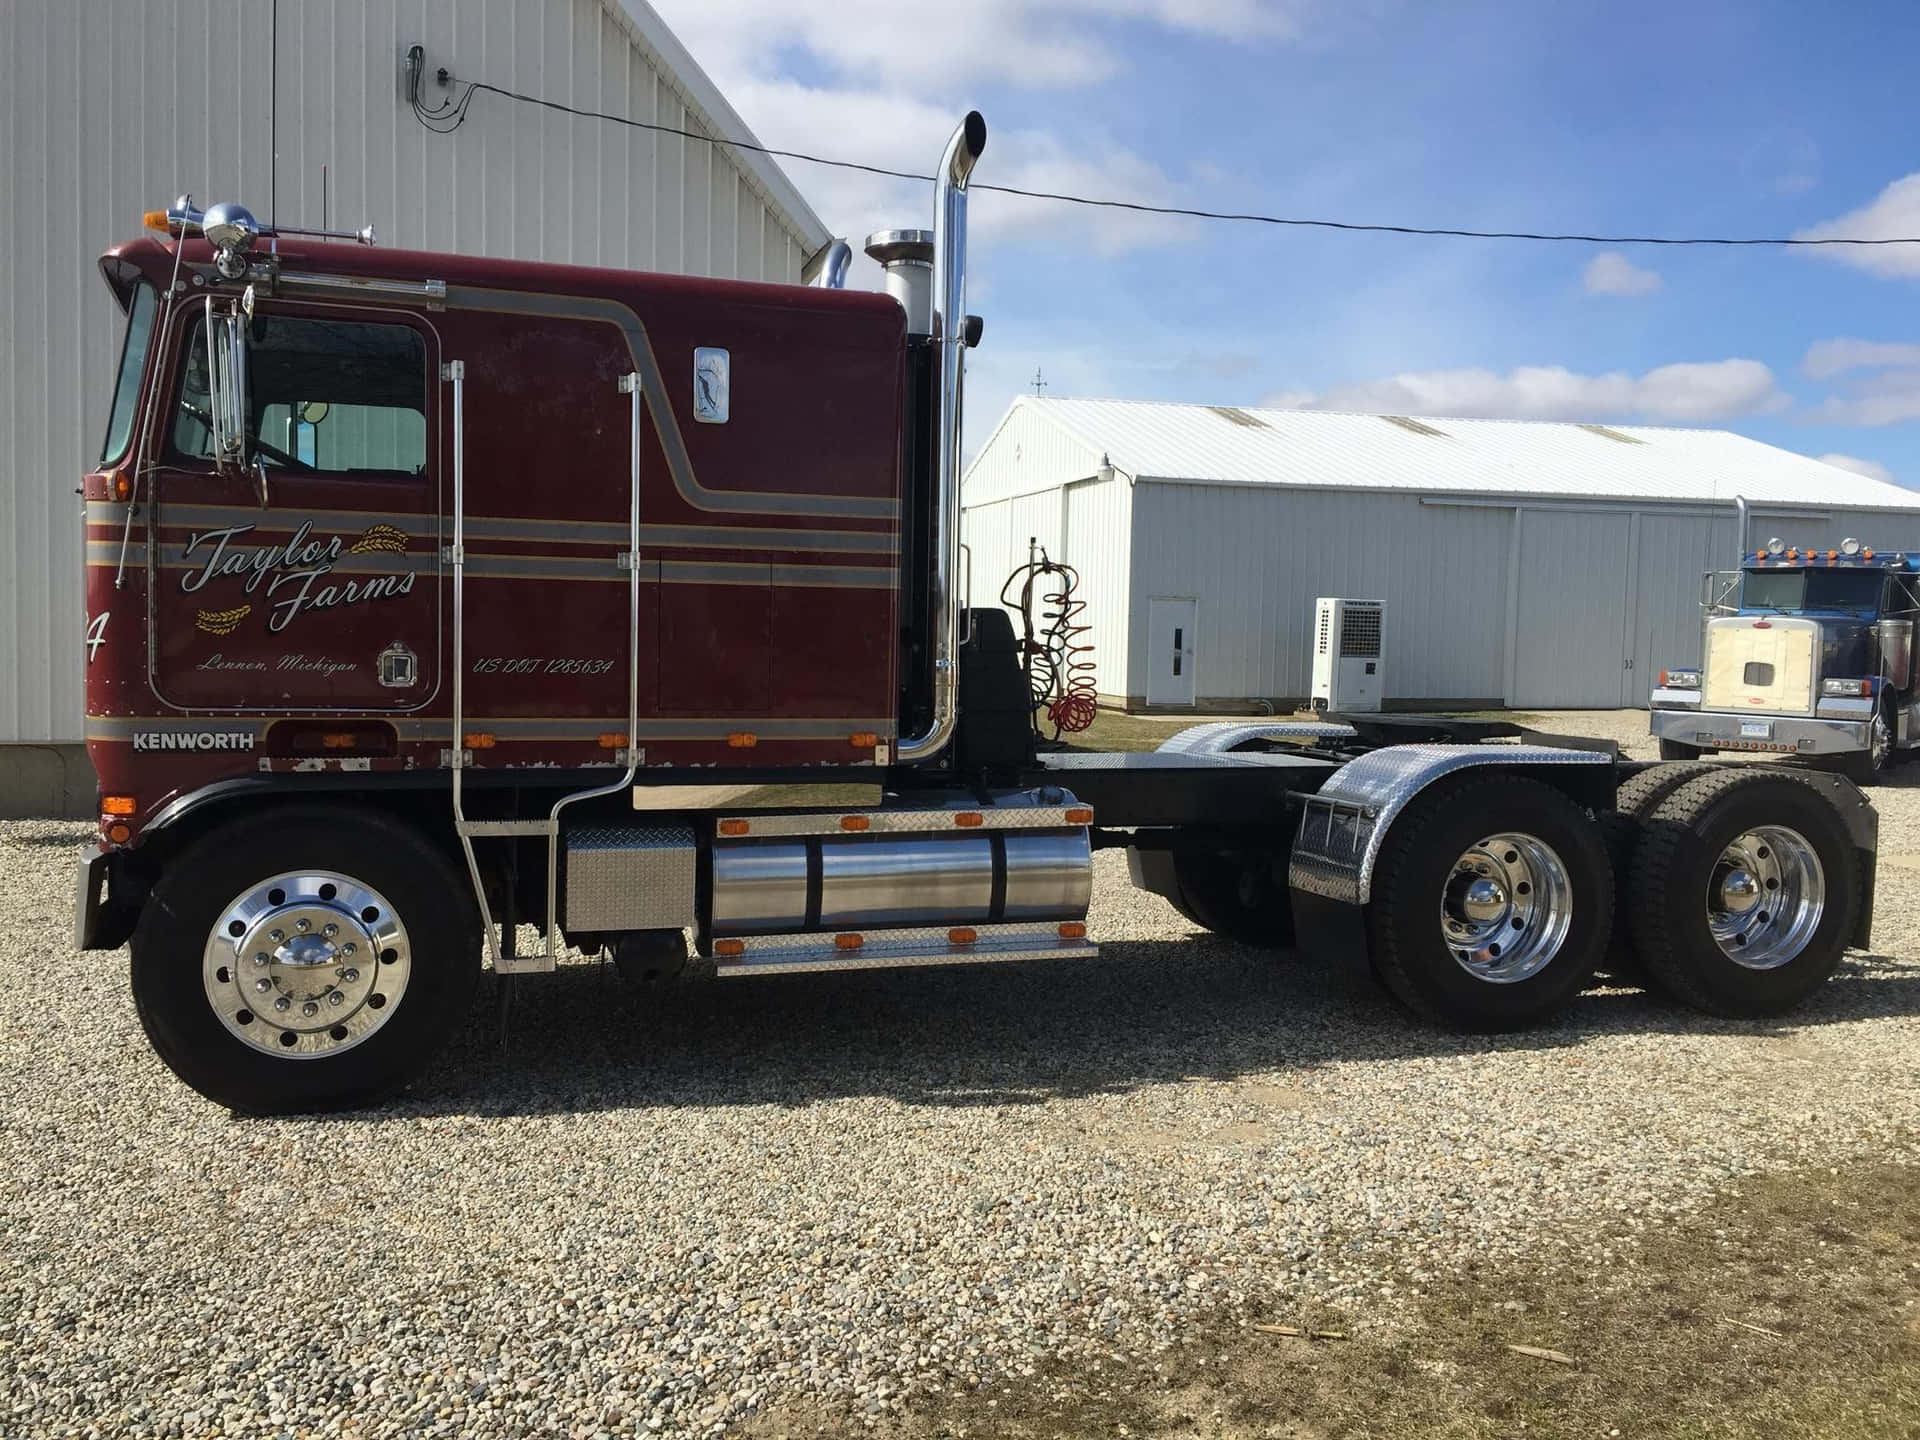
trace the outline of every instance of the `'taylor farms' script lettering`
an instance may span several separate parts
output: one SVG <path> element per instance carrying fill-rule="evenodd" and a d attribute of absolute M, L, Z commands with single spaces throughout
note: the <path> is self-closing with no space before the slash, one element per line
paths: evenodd
<path fill-rule="evenodd" d="M 194 533 L 182 553 L 193 559 L 197 550 L 208 549 L 200 567 L 182 578 L 181 591 L 195 594 L 216 578 L 244 577 L 243 591 L 252 595 L 265 583 L 264 594 L 272 603 L 267 629 L 271 633 L 283 632 L 301 613 L 409 594 L 414 580 L 413 572 L 348 579 L 326 580 L 342 553 L 342 538 L 335 536 L 323 541 L 311 538 L 312 522 L 306 522 L 284 543 L 248 548 L 235 542 L 257 527 L 245 525 Z"/>

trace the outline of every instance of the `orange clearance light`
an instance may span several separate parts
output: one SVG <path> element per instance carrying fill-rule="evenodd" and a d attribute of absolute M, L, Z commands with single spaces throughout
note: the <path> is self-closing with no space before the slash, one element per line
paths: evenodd
<path fill-rule="evenodd" d="M 950 944 L 957 946 L 971 945 L 977 942 L 977 931 L 970 927 L 956 927 L 948 931 L 947 937 Z"/>
<path fill-rule="evenodd" d="M 717 957 L 736 957 L 744 954 L 745 948 L 744 941 L 735 938 L 719 939 L 714 943 L 714 951 Z"/>
<path fill-rule="evenodd" d="M 879 743 L 879 736 L 873 732 L 854 732 L 849 737 L 849 743 L 852 748 L 861 749 L 871 749 Z"/>
<path fill-rule="evenodd" d="M 464 735 L 463 740 L 465 748 L 477 750 L 494 748 L 497 743 L 497 736 L 489 732 L 475 732 Z"/>
<path fill-rule="evenodd" d="M 1798 558 L 1798 551 L 1797 547 L 1790 547 L 1786 552 L 1786 557 L 1790 560 Z"/>
<path fill-rule="evenodd" d="M 840 933 L 835 936 L 835 944 L 837 949 L 849 951 L 858 950 L 864 946 L 864 936 L 858 933 Z"/>
<path fill-rule="evenodd" d="M 104 795 L 101 806 L 103 813 L 112 815 L 127 816 L 136 814 L 137 805 L 135 797 L 122 795 Z"/>
<path fill-rule="evenodd" d="M 865 815 L 856 814 L 840 816 L 839 825 L 843 831 L 867 831 L 870 827 L 870 818 Z"/>
<path fill-rule="evenodd" d="M 757 735 L 752 732 L 731 732 L 726 737 L 726 742 L 729 747 L 743 749 L 754 748 L 757 744 Z"/>
<path fill-rule="evenodd" d="M 144 228 L 167 234 L 171 233 L 168 220 L 167 212 L 163 209 L 145 211 L 142 215 L 142 224 Z"/>
<path fill-rule="evenodd" d="M 1766 558 L 1766 553 L 1763 549 L 1762 551 L 1756 551 L 1754 557 L 1756 562 L 1763 562 Z"/>
<path fill-rule="evenodd" d="M 1086 925 L 1082 922 L 1066 922 L 1058 925 L 1058 934 L 1060 938 L 1067 940 L 1075 940 L 1084 939 L 1086 935 Z"/>
<path fill-rule="evenodd" d="M 1865 548 L 1861 553 L 1864 559 L 1871 560 L 1874 558 L 1874 551 L 1870 548 Z"/>
<path fill-rule="evenodd" d="M 125 822 L 117 821 L 108 827 L 106 834 L 109 841 L 114 844 L 119 845 L 125 844 L 130 840 L 131 834 L 130 828 Z"/>
<path fill-rule="evenodd" d="M 1831 562 L 1836 559 L 1838 555 L 1838 551 L 1834 549 L 1829 549 L 1826 553 L 1827 560 Z"/>
<path fill-rule="evenodd" d="M 605 732 L 598 735 L 597 740 L 598 746 L 603 749 L 614 750 L 626 748 L 628 737 L 624 732 Z"/>
<path fill-rule="evenodd" d="M 133 488 L 131 479 L 122 471 L 113 471 L 108 478 L 108 490 L 111 498 L 118 501 L 125 501 L 131 498 Z"/>
<path fill-rule="evenodd" d="M 957 813 L 954 817 L 954 823 L 960 828 L 976 828 L 982 826 L 985 818 L 981 812 L 966 811 Z"/>
<path fill-rule="evenodd" d="M 723 836 L 741 836 L 749 833 L 750 826 L 748 820 L 735 818 L 719 820 L 717 827 L 718 833 Z"/>
<path fill-rule="evenodd" d="M 1091 807 L 1074 807 L 1066 810 L 1064 816 L 1066 823 L 1076 825 L 1084 825 L 1091 824 L 1094 818 L 1094 813 Z"/>

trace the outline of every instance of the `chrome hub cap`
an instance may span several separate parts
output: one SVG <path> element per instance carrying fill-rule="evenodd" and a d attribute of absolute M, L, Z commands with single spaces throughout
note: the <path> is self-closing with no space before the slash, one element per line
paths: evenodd
<path fill-rule="evenodd" d="M 1536 837 L 1518 833 L 1500 833 L 1486 837 L 1459 856 L 1444 887 L 1441 904 L 1442 939 L 1459 964 L 1478 979 L 1495 984 L 1517 983 L 1538 974 L 1557 954 L 1567 938 L 1572 918 L 1572 887 L 1565 866 L 1553 849 Z"/>
<path fill-rule="evenodd" d="M 1742 833 L 1722 850 L 1708 885 L 1707 901 L 1709 929 L 1723 954 L 1748 969 L 1769 970 L 1789 963 L 1803 951 L 1818 929 L 1825 910 L 1824 873 L 1816 853 L 1803 836 L 1787 827 L 1767 826 Z"/>
<path fill-rule="evenodd" d="M 385 896 L 351 877 L 322 870 L 276 875 L 240 894 L 224 909 L 209 936 L 203 955 L 203 985 L 208 1001 L 228 1031 L 254 1049 L 285 1058 L 318 1058 L 351 1048 L 378 1030 L 394 1014 L 410 976 L 411 951 L 406 930 Z"/>

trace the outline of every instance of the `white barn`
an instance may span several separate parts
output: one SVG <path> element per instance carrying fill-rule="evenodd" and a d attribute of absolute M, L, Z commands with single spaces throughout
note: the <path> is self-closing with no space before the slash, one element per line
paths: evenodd
<path fill-rule="evenodd" d="M 963 479 L 963 537 L 971 551 L 975 596 L 997 596 L 1002 578 L 1027 559 L 1030 539 L 1080 572 L 1103 702 L 1137 708 L 1241 709 L 1266 701 L 1284 709 L 1310 696 L 1315 597 L 1344 596 L 1386 601 L 1384 696 L 1389 707 L 1643 708 L 1658 668 L 1698 662 L 1702 572 L 1730 567 L 1736 548 L 1735 495 L 1751 503 L 1751 543 L 1773 536 L 1825 549 L 1850 534 L 1881 548 L 1920 548 L 1920 494 L 1721 430 L 1366 415 L 1118 401 L 1020 397 L 980 449 Z"/>
<path fill-rule="evenodd" d="M 403 96 L 401 58 L 414 43 L 424 47 L 423 105 L 437 106 L 469 79 L 590 110 L 707 135 L 754 137 L 645 0 L 158 0 L 106 7 L 63 0 L 8 0 L 0 6 L 0 219 L 12 270 L 0 306 L 0 815 L 91 807 L 93 780 L 83 749 L 81 546 L 74 485 L 99 451 L 123 321 L 95 267 L 100 251 L 139 232 L 141 215 L 190 190 L 199 204 L 239 200 L 264 220 L 352 229 L 371 222 L 384 245 L 799 283 L 832 237 L 775 162 L 749 151 L 567 115 L 483 92 L 452 134 L 430 133 Z M 445 66 L 456 89 L 437 84 Z"/>

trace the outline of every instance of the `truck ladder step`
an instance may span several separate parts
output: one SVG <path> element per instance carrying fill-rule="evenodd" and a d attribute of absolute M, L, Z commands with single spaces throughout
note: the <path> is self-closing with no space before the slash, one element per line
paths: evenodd
<path fill-rule="evenodd" d="M 715 941 L 715 975 L 722 977 L 970 964 L 1050 958 L 1094 958 L 1099 948 L 1082 937 L 1062 937 L 1059 922 L 1045 922 L 858 932 L 859 945 L 848 944 L 852 932 L 767 935 Z M 736 954 L 719 953 L 723 946 L 741 946 Z"/>
<path fill-rule="evenodd" d="M 456 825 L 458 832 L 470 837 L 530 836 L 554 837 L 557 831 L 555 822 L 551 819 L 529 820 L 457 820 Z"/>

